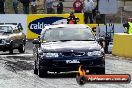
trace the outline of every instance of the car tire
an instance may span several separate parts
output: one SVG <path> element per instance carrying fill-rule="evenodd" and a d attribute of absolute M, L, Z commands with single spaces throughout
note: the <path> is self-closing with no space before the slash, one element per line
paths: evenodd
<path fill-rule="evenodd" d="M 42 77 L 46 77 L 47 75 L 47 71 L 42 69 L 38 68 L 38 76 L 42 78 Z"/>
<path fill-rule="evenodd" d="M 24 53 L 25 51 L 25 45 L 23 44 L 22 43 L 18 49 L 20 53 Z"/>
<path fill-rule="evenodd" d="M 9 49 L 9 54 L 13 54 L 13 44 L 11 42 Z"/>
<path fill-rule="evenodd" d="M 38 75 L 36 74 L 38 74 L 38 70 L 36 65 L 36 61 L 33 63 L 35 63 L 34 66 L 34 74 Z"/>

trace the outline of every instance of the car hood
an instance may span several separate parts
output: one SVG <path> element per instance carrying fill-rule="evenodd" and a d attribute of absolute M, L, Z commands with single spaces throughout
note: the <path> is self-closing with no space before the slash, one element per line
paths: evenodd
<path fill-rule="evenodd" d="M 95 41 L 68 41 L 64 42 L 52 42 L 42 43 L 41 45 L 41 49 L 45 52 L 66 52 L 64 51 L 69 52 L 73 51 L 71 52 L 76 51 L 87 51 L 100 50 L 101 48 L 99 44 Z"/>
<path fill-rule="evenodd" d="M 3 33 L 0 33 L 0 39 L 6 39 L 10 36 L 8 35 L 3 35 Z"/>

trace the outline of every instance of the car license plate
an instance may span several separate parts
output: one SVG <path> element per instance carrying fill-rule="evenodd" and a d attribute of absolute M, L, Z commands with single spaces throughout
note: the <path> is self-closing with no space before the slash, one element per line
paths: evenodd
<path fill-rule="evenodd" d="M 80 61 L 78 60 L 66 60 L 66 63 L 69 64 L 76 63 L 80 63 Z"/>

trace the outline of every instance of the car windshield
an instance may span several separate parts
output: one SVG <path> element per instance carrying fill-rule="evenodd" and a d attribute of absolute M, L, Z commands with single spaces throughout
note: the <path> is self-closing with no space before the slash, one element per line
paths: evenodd
<path fill-rule="evenodd" d="M 12 27 L 8 26 L 0 26 L 0 33 L 12 33 Z"/>
<path fill-rule="evenodd" d="M 46 30 L 44 35 L 42 39 L 46 40 L 47 42 L 50 41 L 94 41 L 95 39 L 90 29 L 88 28 L 56 28 L 52 29 L 48 29 Z"/>

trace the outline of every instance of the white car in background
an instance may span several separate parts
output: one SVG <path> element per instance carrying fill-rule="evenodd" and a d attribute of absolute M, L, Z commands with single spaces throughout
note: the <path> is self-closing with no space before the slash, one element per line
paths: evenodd
<path fill-rule="evenodd" d="M 113 42 L 109 42 L 108 49 L 108 53 L 112 53 Z"/>

